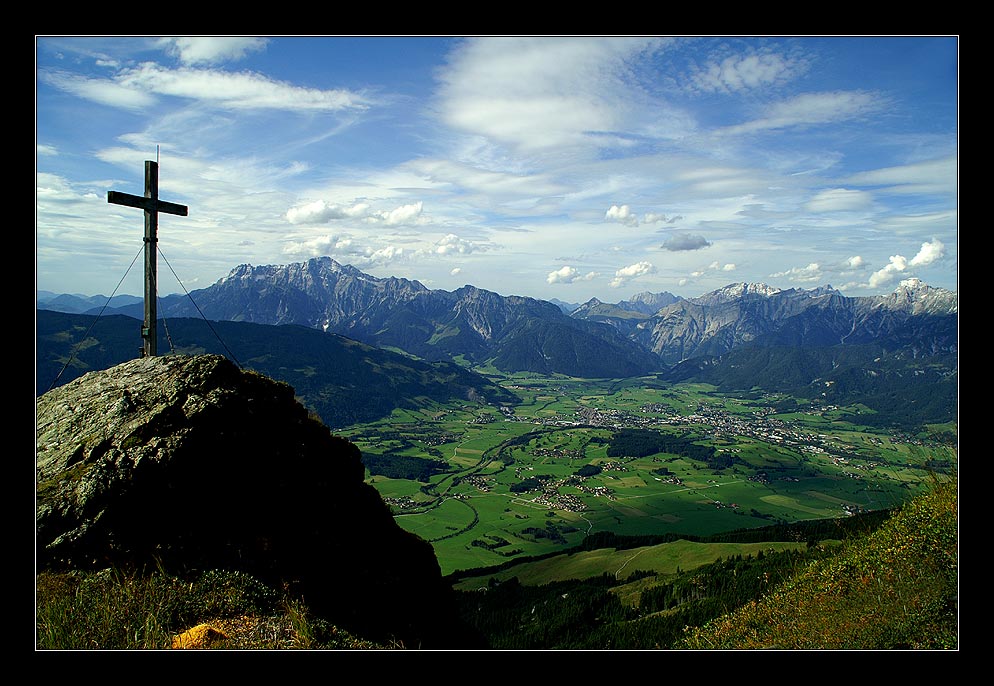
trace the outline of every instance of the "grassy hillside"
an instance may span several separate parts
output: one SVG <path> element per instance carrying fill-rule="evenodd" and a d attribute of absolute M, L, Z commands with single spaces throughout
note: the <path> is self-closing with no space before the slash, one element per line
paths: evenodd
<path fill-rule="evenodd" d="M 549 649 L 553 648 L 738 650 L 761 649 L 945 650 L 958 648 L 957 482 L 948 479 L 908 503 L 876 529 L 830 546 L 771 548 L 754 556 L 739 548 L 734 556 L 694 569 L 658 574 L 646 569 L 654 564 L 647 555 L 628 576 L 611 574 L 527 586 L 515 576 L 494 581 L 486 589 L 460 592 L 464 611 L 487 636 L 490 649 Z M 178 635 L 193 627 L 209 627 L 213 641 L 201 646 L 216 649 L 381 649 L 385 647 L 342 632 L 313 615 L 299 599 L 289 598 L 242 574 L 213 571 L 185 580 L 159 574 L 144 578 L 109 572 L 41 574 L 36 587 L 36 640 L 39 649 L 157 649 L 170 647 Z M 593 553 L 609 557 L 619 552 L 612 549 Z"/>
<path fill-rule="evenodd" d="M 484 587 L 480 578 L 464 580 L 458 587 L 474 589 L 460 592 L 462 616 L 486 636 L 490 647 L 505 649 L 687 649 L 699 650 L 752 649 L 954 649 L 958 647 L 957 493 L 955 480 L 939 483 L 875 527 L 838 541 L 812 541 L 810 545 L 767 545 L 751 553 L 746 548 L 728 546 L 728 557 L 706 564 L 692 558 L 675 570 L 661 553 L 674 543 L 625 551 L 609 549 L 520 566 L 494 573 Z M 714 553 L 716 549 L 697 544 L 696 551 Z M 646 552 L 623 563 L 641 550 Z"/>
<path fill-rule="evenodd" d="M 949 649 L 958 648 L 958 511 L 956 482 L 939 483 L 930 493 L 910 501 L 900 512 L 872 534 L 849 542 L 839 554 L 829 559 L 816 561 L 775 591 L 697 629 L 674 647 L 697 649 Z"/>

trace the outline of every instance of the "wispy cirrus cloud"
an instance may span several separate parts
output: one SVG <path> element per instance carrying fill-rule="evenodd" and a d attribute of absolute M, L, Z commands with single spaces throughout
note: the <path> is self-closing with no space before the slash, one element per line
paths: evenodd
<path fill-rule="evenodd" d="M 527 37 L 492 37 L 464 41 L 454 53 L 441 79 L 440 108 L 443 120 L 454 129 L 487 138 L 526 152 L 576 145 L 597 146 L 616 142 L 607 133 L 623 129 L 629 101 L 639 96 L 627 62 L 634 57 L 660 48 L 666 42 L 657 38 L 625 37 L 563 37 L 555 39 Z"/>
<path fill-rule="evenodd" d="M 132 110 L 145 110 L 156 104 L 161 97 L 179 98 L 228 110 L 271 110 L 301 112 L 338 112 L 346 110 L 365 110 L 373 101 L 364 94 L 341 89 L 324 90 L 297 86 L 256 73 L 182 67 L 174 70 L 151 62 L 134 67 L 123 69 L 108 78 L 95 78 L 62 71 L 47 71 L 39 74 L 39 78 L 59 89 L 100 104 Z"/>
<path fill-rule="evenodd" d="M 766 131 L 829 124 L 861 118 L 878 112 L 888 106 L 889 100 L 881 94 L 863 91 L 836 91 L 834 92 L 809 93 L 772 103 L 765 107 L 760 117 L 751 121 L 722 129 L 719 133 L 734 135 L 748 134 Z"/>

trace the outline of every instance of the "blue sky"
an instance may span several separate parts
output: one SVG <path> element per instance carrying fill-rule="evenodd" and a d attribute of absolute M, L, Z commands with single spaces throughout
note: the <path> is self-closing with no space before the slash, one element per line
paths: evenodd
<path fill-rule="evenodd" d="M 160 294 L 207 287 L 241 264 L 285 264 L 325 255 L 379 277 L 405 277 L 448 291 L 469 283 L 495 292 L 580 303 L 592 297 L 614 303 L 646 290 L 692 297 L 738 281 L 808 289 L 829 284 L 851 296 L 889 293 L 908 277 L 956 291 L 958 276 L 958 37 L 95 37 L 37 36 L 36 41 L 36 285 L 39 290 L 87 294 L 142 293 L 142 212 L 107 203 L 108 190 L 142 195 L 144 160 L 159 160 L 161 199 L 189 206 L 189 216 L 159 215 Z"/>

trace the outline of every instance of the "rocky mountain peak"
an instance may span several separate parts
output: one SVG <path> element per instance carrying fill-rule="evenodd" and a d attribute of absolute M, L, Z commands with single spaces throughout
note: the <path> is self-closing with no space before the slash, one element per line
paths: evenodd
<path fill-rule="evenodd" d="M 877 298 L 878 306 L 886 309 L 901 311 L 910 314 L 954 314 L 958 312 L 958 299 L 956 293 L 945 289 L 932 287 L 917 278 L 909 278 L 901 281 L 893 293 Z"/>
<path fill-rule="evenodd" d="M 248 572 L 278 588 L 285 584 L 305 597 L 312 610 L 364 636 L 430 643 L 447 604 L 447 590 L 431 545 L 399 528 L 377 492 L 365 482 L 360 452 L 352 443 L 334 435 L 295 400 L 293 387 L 239 368 L 224 357 L 213 355 L 171 355 L 139 359 L 86 375 L 42 395 L 37 402 L 37 483 L 36 552 L 39 568 L 151 568 L 160 562 L 168 571 L 226 569 Z"/>
<path fill-rule="evenodd" d="M 780 293 L 781 289 L 764 284 L 740 282 L 727 285 L 714 291 L 690 300 L 696 304 L 709 305 L 715 305 L 734 301 L 750 296 L 770 297 Z"/>

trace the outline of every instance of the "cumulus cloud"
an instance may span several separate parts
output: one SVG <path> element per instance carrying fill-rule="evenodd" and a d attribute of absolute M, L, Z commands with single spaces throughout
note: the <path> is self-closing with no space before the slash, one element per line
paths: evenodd
<path fill-rule="evenodd" d="M 649 213 L 645 213 L 642 218 L 642 222 L 648 224 L 660 222 L 668 224 L 671 224 L 683 218 L 682 216 L 668 217 L 663 214 Z"/>
<path fill-rule="evenodd" d="M 450 276 L 455 276 L 459 275 L 462 271 L 462 269 L 458 267 L 454 267 L 450 272 Z"/>
<path fill-rule="evenodd" d="M 616 271 L 615 276 L 609 284 L 611 288 L 618 288 L 632 280 L 648 274 L 656 273 L 656 269 L 652 264 L 646 261 L 640 261 L 640 262 L 627 266 Z"/>
<path fill-rule="evenodd" d="M 640 225 L 640 221 L 636 213 L 632 211 L 629 205 L 612 205 L 605 213 L 605 219 L 609 221 L 615 221 L 625 225 L 635 227 Z M 681 219 L 683 216 L 668 217 L 664 214 L 652 213 L 646 213 L 642 215 L 641 223 L 645 224 L 660 223 L 671 224 Z"/>
<path fill-rule="evenodd" d="M 288 210 L 286 214 L 287 220 L 292 224 L 318 224 L 338 219 L 361 218 L 369 212 L 369 205 L 361 202 L 351 206 L 346 206 L 335 204 L 330 204 L 322 200 L 319 200 L 308 204 Z"/>
<path fill-rule="evenodd" d="M 703 236 L 688 234 L 683 235 L 673 236 L 662 243 L 661 247 L 666 250 L 671 251 L 687 251 L 700 249 L 710 247 L 711 243 Z"/>
<path fill-rule="evenodd" d="M 347 237 L 340 237 L 327 234 L 305 240 L 287 242 L 283 247 L 283 252 L 288 255 L 298 256 L 315 257 L 344 251 L 351 252 L 352 248 L 352 240 Z"/>
<path fill-rule="evenodd" d="M 857 270 L 862 269 L 865 265 L 864 259 L 860 256 L 852 256 L 846 260 L 845 266 L 851 270 Z"/>
<path fill-rule="evenodd" d="M 817 263 L 811 263 L 805 267 L 795 267 L 785 271 L 771 274 L 772 277 L 785 277 L 794 282 L 816 282 L 821 280 L 823 276 L 821 266 Z"/>
<path fill-rule="evenodd" d="M 944 256 L 944 245 L 937 239 L 933 239 L 932 241 L 923 243 L 917 255 L 909 261 L 911 266 L 924 266 L 932 263 Z"/>
<path fill-rule="evenodd" d="M 387 246 L 371 251 L 366 256 L 372 263 L 390 263 L 402 257 L 405 253 L 404 248 L 396 246 Z"/>
<path fill-rule="evenodd" d="M 349 259 L 351 263 L 361 265 L 388 264 L 396 261 L 408 255 L 403 247 L 390 245 L 379 247 L 359 244 L 356 240 L 349 236 L 336 236 L 327 234 L 300 241 L 289 241 L 283 247 L 283 253 L 296 258 L 320 257 L 325 255 Z"/>
<path fill-rule="evenodd" d="M 419 202 L 401 206 L 391 210 L 372 211 L 368 203 L 361 202 L 350 206 L 328 203 L 323 199 L 287 210 L 286 219 L 293 224 L 317 224 L 348 219 L 358 220 L 368 224 L 384 224 L 388 226 L 395 226 L 418 222 L 423 210 L 423 203 Z"/>
<path fill-rule="evenodd" d="M 630 226 L 638 226 L 638 219 L 636 215 L 632 213 L 628 205 L 612 205 L 605 214 L 605 219 L 618 222 Z"/>
<path fill-rule="evenodd" d="M 578 270 L 571 266 L 565 266 L 560 269 L 549 273 L 546 280 L 548 284 L 564 283 L 568 284 L 580 280 L 589 281 L 600 275 L 596 272 L 589 272 L 582 276 Z"/>
<path fill-rule="evenodd" d="M 869 286 L 874 287 L 885 285 L 894 280 L 899 273 L 904 271 L 907 267 L 907 261 L 905 257 L 898 255 L 890 256 L 890 262 L 883 268 L 873 273 L 869 279 Z"/>
<path fill-rule="evenodd" d="M 381 221 L 389 226 L 393 226 L 411 223 L 419 218 L 423 209 L 423 202 L 419 202 L 401 206 L 389 211 L 381 211 L 365 219 L 368 221 Z"/>
<path fill-rule="evenodd" d="M 890 256 L 888 265 L 870 275 L 869 282 L 869 287 L 878 287 L 892 282 L 910 267 L 926 266 L 931 264 L 944 256 L 944 245 L 937 238 L 931 241 L 923 243 L 918 253 L 909 261 L 906 257 L 899 255 Z"/>
<path fill-rule="evenodd" d="M 206 37 L 184 36 L 182 37 L 166 37 L 159 40 L 158 45 L 165 49 L 166 53 L 177 58 L 184 64 L 211 64 L 239 60 L 251 53 L 264 50 L 269 40 L 256 37 Z"/>
<path fill-rule="evenodd" d="M 727 263 L 723 264 L 716 260 L 709 264 L 707 267 L 691 272 L 690 276 L 693 280 L 705 276 L 710 271 L 719 271 L 730 272 L 736 270 L 736 265 L 733 263 Z M 690 281 L 687 279 L 682 279 L 678 284 L 682 286 L 685 285 Z"/>
<path fill-rule="evenodd" d="M 485 251 L 487 247 L 475 242 L 462 238 L 455 234 L 450 233 L 445 236 L 434 245 L 433 252 L 438 255 L 467 254 L 477 251 Z"/>
<path fill-rule="evenodd" d="M 872 195 L 864 191 L 837 188 L 823 191 L 814 196 L 806 205 L 807 210 L 815 212 L 850 211 L 869 209 L 872 205 Z"/>

